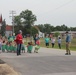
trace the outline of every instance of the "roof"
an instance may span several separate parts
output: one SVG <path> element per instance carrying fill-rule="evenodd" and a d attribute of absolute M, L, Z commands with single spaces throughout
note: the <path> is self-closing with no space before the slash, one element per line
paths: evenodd
<path fill-rule="evenodd" d="M 12 31 L 12 26 L 8 25 L 6 25 L 6 31 Z"/>
<path fill-rule="evenodd" d="M 66 33 L 66 31 L 55 31 L 50 33 L 54 33 L 58 32 L 62 34 L 62 33 Z M 75 33 L 76 35 L 76 31 L 68 31 L 69 33 L 73 33 L 74 34 Z"/>

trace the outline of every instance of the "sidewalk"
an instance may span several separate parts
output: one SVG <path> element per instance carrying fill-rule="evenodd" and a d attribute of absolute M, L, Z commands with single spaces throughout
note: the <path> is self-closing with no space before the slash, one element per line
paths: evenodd
<path fill-rule="evenodd" d="M 31 54 L 29 52 L 28 54 L 26 49 L 26 52 L 27 53 L 21 53 L 21 56 L 17 56 L 16 53 L 2 53 L 1 52 L 0 57 L 2 57 L 14 58 L 21 57 L 19 58 L 26 57 L 35 57 L 48 56 L 76 56 L 76 51 L 71 51 L 71 55 L 65 55 L 66 50 L 61 49 L 47 48 L 41 47 L 38 52 L 39 53 L 34 53 L 34 47 Z"/>
<path fill-rule="evenodd" d="M 30 53 L 23 53 L 19 56 L 16 55 L 16 53 L 2 53 L 0 54 L 0 58 L 4 61 L 9 65 L 10 65 L 18 72 L 22 75 L 75 75 L 76 73 L 76 51 L 71 51 L 71 55 L 65 55 L 65 50 L 56 49 L 48 48 L 41 47 L 39 51 L 39 53 L 34 53 L 34 49 L 33 47 L 33 51 L 30 55 Z"/>

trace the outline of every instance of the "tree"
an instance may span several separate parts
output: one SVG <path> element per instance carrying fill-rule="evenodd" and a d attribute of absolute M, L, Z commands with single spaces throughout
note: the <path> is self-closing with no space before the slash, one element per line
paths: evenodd
<path fill-rule="evenodd" d="M 59 32 L 55 32 L 54 36 L 57 37 L 61 34 Z"/>
<path fill-rule="evenodd" d="M 2 36 L 5 36 L 6 27 L 6 23 L 5 18 L 3 22 L 2 20 L 1 32 Z"/>
<path fill-rule="evenodd" d="M 33 36 L 38 33 L 38 30 L 34 27 L 32 25 L 32 29 L 31 33 Z"/>
<path fill-rule="evenodd" d="M 24 26 L 28 27 L 26 28 L 31 28 L 31 26 L 35 24 L 33 23 L 37 20 L 35 15 L 33 15 L 32 11 L 31 11 L 27 9 L 28 10 L 23 11 L 20 13 L 20 17 L 23 18 L 23 22 Z"/>
<path fill-rule="evenodd" d="M 36 26 L 38 27 L 40 31 L 44 33 L 44 25 L 43 24 L 40 24 Z"/>
<path fill-rule="evenodd" d="M 45 33 L 49 33 L 47 34 L 51 33 L 51 31 L 50 24 L 44 24 L 44 29 Z"/>
<path fill-rule="evenodd" d="M 67 31 L 68 29 L 68 27 L 64 24 L 62 25 L 61 26 L 61 30 L 63 31 Z"/>
<path fill-rule="evenodd" d="M 62 31 L 61 28 L 61 26 L 56 26 L 55 29 L 57 31 Z"/>
<path fill-rule="evenodd" d="M 24 28 L 22 30 L 25 32 L 23 33 L 24 35 L 27 34 L 31 34 L 31 30 L 32 28 L 31 27 L 35 24 L 33 23 L 37 20 L 36 17 L 32 12 L 33 11 L 31 11 L 27 9 L 27 10 L 21 12 L 20 15 L 16 16 L 15 15 L 14 22 L 16 26 L 17 24 L 18 28 L 16 29 L 20 29 L 20 25 L 21 26 Z"/>
<path fill-rule="evenodd" d="M 15 16 L 14 19 L 14 24 L 17 26 L 21 26 L 21 17 L 19 16 Z"/>

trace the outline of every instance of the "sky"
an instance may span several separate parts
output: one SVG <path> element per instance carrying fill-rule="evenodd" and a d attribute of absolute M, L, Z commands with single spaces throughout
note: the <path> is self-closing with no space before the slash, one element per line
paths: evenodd
<path fill-rule="evenodd" d="M 21 12 L 22 11 L 26 10 L 27 9 L 31 10 L 33 13 L 34 14 L 35 14 L 37 18 L 37 22 L 36 20 L 35 25 L 41 24 L 45 24 L 47 23 L 53 25 L 53 26 L 62 25 L 64 24 L 69 27 L 76 27 L 76 0 L 0 0 L 0 14 L 2 14 L 3 19 L 5 19 L 7 24 L 10 24 L 11 26 L 12 18 L 10 17 L 11 15 L 10 13 L 13 9 L 15 12 L 14 16 L 15 15 L 19 15 Z"/>

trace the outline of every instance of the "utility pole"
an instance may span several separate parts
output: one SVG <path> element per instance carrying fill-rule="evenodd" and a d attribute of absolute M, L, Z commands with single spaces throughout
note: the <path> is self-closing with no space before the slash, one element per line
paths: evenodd
<path fill-rule="evenodd" d="M 11 16 L 9 17 L 12 17 L 12 31 L 14 34 L 14 14 L 16 14 L 16 12 L 12 10 L 13 11 L 10 11 Z"/>

